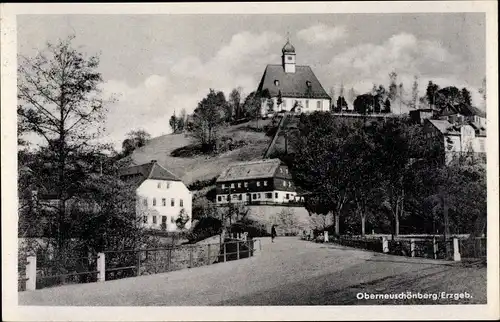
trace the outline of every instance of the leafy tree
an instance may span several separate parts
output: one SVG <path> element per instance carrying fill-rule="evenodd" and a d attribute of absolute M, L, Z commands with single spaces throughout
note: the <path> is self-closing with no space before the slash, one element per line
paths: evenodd
<path fill-rule="evenodd" d="M 468 88 L 463 88 L 461 89 L 461 93 L 463 104 L 465 104 L 466 106 L 470 106 L 472 105 L 472 101 L 470 92 L 466 89 Z"/>
<path fill-rule="evenodd" d="M 229 99 L 228 104 L 231 108 L 232 114 L 233 112 L 236 119 L 240 119 L 243 115 L 242 106 L 242 102 L 241 93 L 242 89 L 243 88 L 239 87 L 232 90 L 229 96 Z"/>
<path fill-rule="evenodd" d="M 219 129 L 223 126 L 225 119 L 225 112 L 227 104 L 224 94 L 221 92 L 216 92 L 211 88 L 206 97 L 201 100 L 194 112 L 193 119 L 193 124 L 192 135 L 202 144 L 202 149 L 206 152 L 211 152 L 216 150 L 219 137 L 218 135 Z"/>
<path fill-rule="evenodd" d="M 343 110 L 347 110 L 348 109 L 348 105 L 344 97 L 339 96 L 337 100 L 337 105 L 335 109 L 335 111 L 339 112 Z"/>
<path fill-rule="evenodd" d="M 426 91 L 426 94 L 427 100 L 429 103 L 429 104 L 434 106 L 436 103 L 436 96 L 435 96 L 439 89 L 439 86 L 431 81 L 429 81 Z"/>
<path fill-rule="evenodd" d="M 68 239 L 66 227 L 69 223 L 67 216 L 66 204 L 75 191 L 79 190 L 85 178 L 85 171 L 82 171 L 79 162 L 80 155 L 94 153 L 103 147 L 95 143 L 101 132 L 104 116 L 104 101 L 100 93 L 99 87 L 102 82 L 102 75 L 98 72 L 99 60 L 98 56 L 88 56 L 76 50 L 72 44 L 73 36 L 55 44 L 49 43 L 46 48 L 34 57 L 19 57 L 18 74 L 18 119 L 24 130 L 36 134 L 45 140 L 47 154 L 52 172 L 51 180 L 54 184 L 57 202 L 56 210 L 57 214 L 56 233 L 57 239 L 56 248 L 60 256 L 66 247 Z"/>
<path fill-rule="evenodd" d="M 353 101 L 354 109 L 357 113 L 363 114 L 367 114 L 372 113 L 376 110 L 380 110 L 380 105 L 379 98 L 377 95 L 368 94 L 364 94 L 360 95 Z"/>
<path fill-rule="evenodd" d="M 343 157 L 346 152 L 343 143 L 349 135 L 349 128 L 347 124 L 335 122 L 333 115 L 329 113 L 315 112 L 309 115 L 301 115 L 298 132 L 292 137 L 291 142 L 296 152 L 293 156 L 291 167 L 298 185 L 311 192 L 313 196 L 307 197 L 306 208 L 313 213 L 333 213 L 336 219 L 336 233 L 339 234 L 339 217 L 347 201 L 349 189 L 352 187 L 350 178 L 352 166 L 349 161 Z"/>
<path fill-rule="evenodd" d="M 122 151 L 125 156 L 130 154 L 136 149 L 144 146 L 148 143 L 151 138 L 151 135 L 146 131 L 142 129 L 137 129 L 139 130 L 133 130 L 127 133 L 127 138 L 123 141 L 122 146 Z"/>
<path fill-rule="evenodd" d="M 177 133 L 178 129 L 177 125 L 178 123 L 177 118 L 174 113 L 170 118 L 169 123 L 169 124 L 171 128 L 173 133 Z"/>
<path fill-rule="evenodd" d="M 386 98 L 385 102 L 384 103 L 384 110 L 383 108 L 382 113 L 390 113 L 391 111 L 391 103 L 389 99 L 390 98 Z"/>

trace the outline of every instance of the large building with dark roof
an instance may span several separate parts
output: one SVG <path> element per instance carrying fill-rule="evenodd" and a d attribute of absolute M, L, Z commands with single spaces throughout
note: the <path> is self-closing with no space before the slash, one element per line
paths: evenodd
<path fill-rule="evenodd" d="M 282 60 L 281 64 L 271 64 L 267 65 L 260 82 L 257 91 L 262 97 L 266 97 L 272 101 L 272 111 L 269 109 L 269 105 L 267 101 L 263 101 L 261 108 L 261 114 L 264 116 L 271 112 L 287 111 L 293 110 L 297 112 L 329 111 L 331 104 L 331 98 L 326 92 L 310 67 L 303 65 L 296 65 L 296 54 L 294 46 L 288 41 L 282 49 Z"/>
<path fill-rule="evenodd" d="M 150 162 L 120 169 L 118 174 L 122 180 L 131 184 L 136 188 L 137 201 L 136 214 L 142 218 L 143 225 L 148 228 L 161 230 L 172 231 L 178 230 L 177 221 L 182 210 L 189 219 L 183 228 L 190 228 L 192 215 L 192 194 L 183 182 L 174 174 L 157 163 L 155 159 Z"/>
<path fill-rule="evenodd" d="M 262 160 L 237 163 L 229 165 L 218 177 L 216 183 L 216 201 L 219 205 L 231 203 L 262 204 L 285 203 L 300 201 L 300 197 L 297 196 L 297 190 L 287 166 L 277 159 Z"/>

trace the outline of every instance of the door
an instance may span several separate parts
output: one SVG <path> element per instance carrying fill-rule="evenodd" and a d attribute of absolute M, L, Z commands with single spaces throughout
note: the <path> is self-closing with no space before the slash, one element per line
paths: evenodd
<path fill-rule="evenodd" d="M 167 218 L 167 216 L 162 216 L 161 228 L 162 230 L 166 230 Z"/>

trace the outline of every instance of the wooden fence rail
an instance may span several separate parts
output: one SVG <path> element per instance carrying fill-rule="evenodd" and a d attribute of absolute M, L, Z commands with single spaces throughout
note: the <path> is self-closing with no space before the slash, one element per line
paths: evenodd
<path fill-rule="evenodd" d="M 18 291 L 33 290 L 49 286 L 64 284 L 68 282 L 73 282 L 80 276 L 91 276 L 91 278 L 75 281 L 80 283 L 91 282 L 98 282 L 129 277 L 153 274 L 229 261 L 252 257 L 257 255 L 261 249 L 260 240 L 256 239 L 232 240 L 221 243 L 215 243 L 199 245 L 188 245 L 160 248 L 113 251 L 105 251 L 87 259 L 92 259 L 92 264 L 84 271 L 76 271 L 66 268 L 63 272 L 56 270 L 57 274 L 41 275 L 37 267 L 37 261 L 36 256 L 28 256 L 24 276 L 19 276 L 18 281 L 19 285 Z"/>

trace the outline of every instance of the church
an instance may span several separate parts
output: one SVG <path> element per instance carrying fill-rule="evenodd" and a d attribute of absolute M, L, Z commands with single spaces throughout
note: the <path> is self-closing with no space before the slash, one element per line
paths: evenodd
<path fill-rule="evenodd" d="M 331 98 L 326 92 L 310 67 L 305 65 L 296 65 L 296 53 L 294 47 L 288 39 L 282 50 L 282 64 L 271 64 L 267 65 L 260 82 L 257 91 L 261 97 L 268 98 L 261 104 L 261 115 L 265 116 L 271 113 L 283 111 L 293 111 L 299 113 L 306 113 L 316 111 L 329 111 L 331 104 Z"/>

